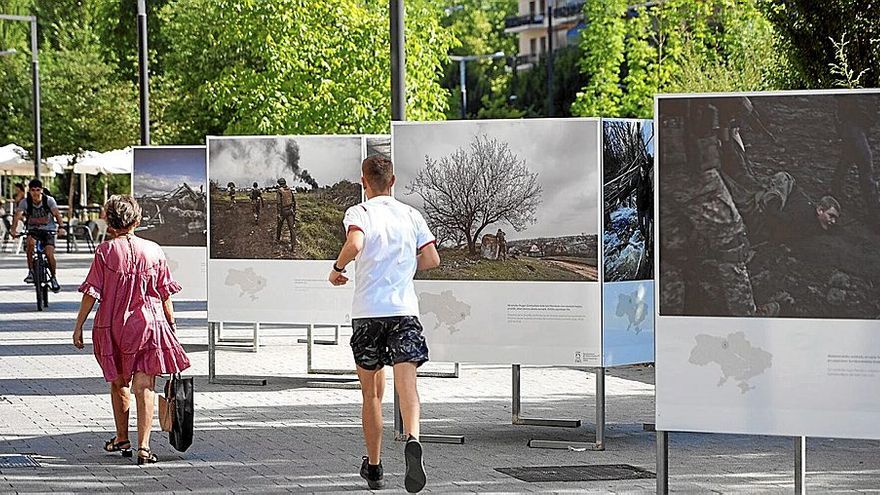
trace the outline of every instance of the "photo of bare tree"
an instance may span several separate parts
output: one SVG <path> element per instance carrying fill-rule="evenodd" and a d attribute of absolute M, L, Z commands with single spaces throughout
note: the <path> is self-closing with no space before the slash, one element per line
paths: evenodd
<path fill-rule="evenodd" d="M 342 220 L 346 209 L 361 202 L 360 167 L 363 143 L 360 136 L 300 136 L 294 137 L 261 136 L 210 138 L 208 142 L 210 205 L 210 259 L 332 259 L 344 243 L 345 235 Z"/>
<path fill-rule="evenodd" d="M 598 276 L 597 247 L 599 184 L 597 160 L 590 166 L 590 156 L 599 157 L 595 121 L 532 120 L 528 121 L 473 121 L 398 125 L 394 127 L 395 197 L 421 210 L 437 239 L 442 261 L 440 269 L 417 275 L 421 278 L 455 280 L 491 280 L 596 281 Z"/>
<path fill-rule="evenodd" d="M 604 280 L 608 282 L 635 280 L 653 279 L 653 195 L 654 165 L 653 122 L 648 120 L 603 119 L 603 195 L 604 199 L 603 240 Z"/>

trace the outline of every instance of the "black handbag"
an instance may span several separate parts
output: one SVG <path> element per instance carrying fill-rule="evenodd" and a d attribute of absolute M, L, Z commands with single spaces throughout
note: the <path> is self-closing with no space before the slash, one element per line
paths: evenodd
<path fill-rule="evenodd" d="M 193 378 L 182 378 L 179 374 L 175 374 L 165 383 L 165 397 L 171 413 L 171 427 L 169 433 L 169 439 L 172 446 L 180 452 L 185 452 L 192 444 L 193 439 L 194 411 L 194 395 Z"/>

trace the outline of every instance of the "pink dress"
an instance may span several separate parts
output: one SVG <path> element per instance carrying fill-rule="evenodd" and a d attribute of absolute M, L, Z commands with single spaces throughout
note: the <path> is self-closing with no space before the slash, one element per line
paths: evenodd
<path fill-rule="evenodd" d="M 133 236 L 117 238 L 98 245 L 88 276 L 78 290 L 95 298 L 99 301 L 93 329 L 94 354 L 103 371 L 104 379 L 109 382 L 120 376 L 128 380 L 138 371 L 151 375 L 176 373 L 189 368 L 190 362 L 163 312 L 163 301 L 182 288 L 173 280 L 163 252 L 156 243 Z"/>

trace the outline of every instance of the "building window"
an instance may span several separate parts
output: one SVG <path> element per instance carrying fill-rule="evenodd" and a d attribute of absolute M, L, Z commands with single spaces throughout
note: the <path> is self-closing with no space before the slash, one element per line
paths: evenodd
<path fill-rule="evenodd" d="M 537 53 L 536 46 L 537 40 L 536 38 L 532 38 L 531 40 L 530 38 L 530 54 L 532 55 L 536 55 Z"/>
<path fill-rule="evenodd" d="M 529 4 L 529 14 L 533 16 L 536 14 L 536 2 L 534 1 L 530 1 Z"/>
<path fill-rule="evenodd" d="M 543 35 L 540 39 L 540 53 L 543 54 L 546 52 L 547 46 L 547 38 Z"/>
<path fill-rule="evenodd" d="M 546 12 L 546 0 L 540 0 L 540 12 L 541 14 L 545 14 Z"/>

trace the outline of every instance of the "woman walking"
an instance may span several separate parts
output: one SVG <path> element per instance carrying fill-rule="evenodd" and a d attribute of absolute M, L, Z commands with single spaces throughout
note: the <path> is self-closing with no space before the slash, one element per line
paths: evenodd
<path fill-rule="evenodd" d="M 110 383 L 110 392 L 117 434 L 105 444 L 104 451 L 121 452 L 124 457 L 131 457 L 132 453 L 128 430 L 129 424 L 130 394 L 133 388 L 136 403 L 138 436 L 137 464 L 154 463 L 159 459 L 150 451 L 150 434 L 153 420 L 155 375 L 179 373 L 188 368 L 190 363 L 175 334 L 173 307 L 170 297 L 182 289 L 171 277 L 163 251 L 153 242 L 136 237 L 133 232 L 140 222 L 141 209 L 133 197 L 126 195 L 113 195 L 105 205 L 108 226 L 116 237 L 98 246 L 88 276 L 79 289 L 83 296 L 73 335 L 74 346 L 83 349 L 83 325 L 96 301 L 100 302 L 95 318 L 92 336 L 95 357 L 102 369 L 105 380 Z"/>

